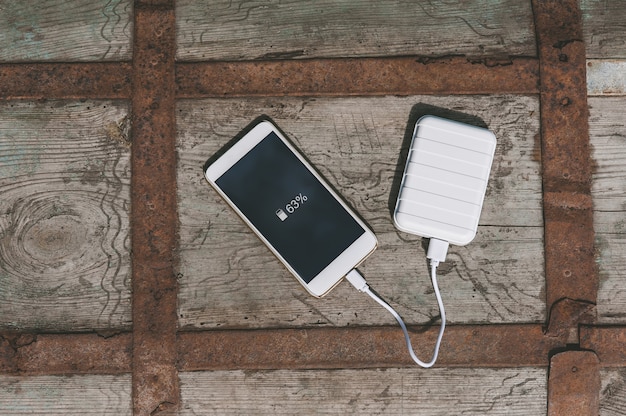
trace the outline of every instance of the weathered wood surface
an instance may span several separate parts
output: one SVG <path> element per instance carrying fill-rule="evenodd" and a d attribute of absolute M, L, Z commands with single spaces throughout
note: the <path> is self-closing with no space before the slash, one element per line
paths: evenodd
<path fill-rule="evenodd" d="M 600 416 L 622 416 L 626 415 L 626 368 L 620 368 L 616 369 L 612 368 L 610 369 L 601 369 L 600 374 L 601 379 L 600 402 Z"/>
<path fill-rule="evenodd" d="M 587 83 L 589 95 L 626 95 L 626 9 L 623 2 L 600 0 L 581 0 L 581 5 L 584 23 L 583 28 L 586 51 L 588 60 L 587 69 Z"/>
<path fill-rule="evenodd" d="M 587 60 L 587 85 L 588 95 L 592 96 L 613 95 L 626 95 L 626 60 Z"/>
<path fill-rule="evenodd" d="M 407 148 L 416 118 L 423 112 L 437 112 L 436 107 L 455 109 L 480 118 L 496 133 L 498 145 L 477 239 L 466 247 L 451 247 L 447 262 L 439 267 L 440 283 L 449 321 L 457 323 L 543 322 L 545 317 L 543 246 L 540 167 L 538 149 L 538 101 L 536 97 L 512 96 L 463 96 L 449 97 L 416 96 L 410 97 L 300 99 L 296 98 L 182 100 L 178 107 L 178 191 L 180 226 L 180 273 L 179 303 L 180 325 L 202 328 L 371 325 L 395 323 L 392 317 L 346 283 L 341 284 L 322 300 L 309 296 L 205 181 L 202 170 L 205 161 L 260 114 L 267 114 L 277 123 L 330 182 L 367 221 L 379 238 L 379 249 L 360 267 L 372 287 L 393 304 L 409 323 L 425 323 L 438 314 L 420 238 L 396 230 L 392 223 L 390 207 L 395 203 L 397 183 L 404 166 L 399 164 L 399 155 Z"/>
<path fill-rule="evenodd" d="M 131 398 L 131 375 L 75 375 L 73 376 L 41 376 L 31 377 L 9 376 L 0 376 L 0 415 L 57 415 L 61 416 L 72 415 L 132 415 Z"/>
<path fill-rule="evenodd" d="M 119 328 L 128 328 L 130 324 L 130 273 L 128 213 L 129 209 L 130 151 L 128 140 L 128 106 L 120 102 L 98 101 L 77 102 L 53 101 L 38 103 L 14 101 L 0 104 L 0 231 L 0 329 L 67 331 Z"/>
<path fill-rule="evenodd" d="M 586 48 L 587 58 L 626 58 L 626 8 L 622 1 L 600 0 L 581 0 L 580 5 L 583 15 L 583 35 Z"/>
<path fill-rule="evenodd" d="M 51 0 L 43 2 L 0 0 L 0 62 L 45 61 L 109 61 L 130 60 L 132 52 L 131 46 L 132 24 L 132 0 Z"/>
<path fill-rule="evenodd" d="M 596 231 L 596 242 L 598 254 L 598 265 L 601 279 L 598 295 L 598 319 L 603 323 L 622 324 L 626 323 L 626 173 L 626 128 L 624 124 L 624 108 L 626 108 L 626 97 L 589 97 L 590 117 L 590 138 L 593 150 L 592 154 L 596 167 L 593 177 L 592 191 L 594 211 L 594 224 Z"/>
<path fill-rule="evenodd" d="M 404 415 L 408 414 L 431 415 L 545 415 L 547 411 L 546 402 L 546 370 L 533 368 L 511 369 L 436 369 L 426 371 L 412 369 L 300 371 L 272 371 L 260 372 L 228 371 L 181 373 L 182 415 L 212 415 L 269 414 L 278 415 L 313 414 Z"/>
<path fill-rule="evenodd" d="M 177 58 L 181 60 L 229 60 L 417 55 L 428 56 L 463 55 L 478 57 L 536 56 L 531 3 L 527 1 L 510 0 L 495 2 L 489 0 L 424 2 L 401 2 L 388 0 L 371 2 L 317 0 L 304 2 L 292 0 L 279 2 L 218 0 L 209 2 L 198 0 L 182 0 L 176 2 L 178 48 Z"/>

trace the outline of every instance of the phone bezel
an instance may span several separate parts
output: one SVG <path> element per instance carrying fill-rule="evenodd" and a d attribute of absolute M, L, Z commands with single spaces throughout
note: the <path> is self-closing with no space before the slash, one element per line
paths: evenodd
<path fill-rule="evenodd" d="M 374 234 L 366 225 L 348 206 L 292 144 L 285 137 L 275 125 L 269 121 L 263 120 L 256 125 L 223 154 L 204 169 L 205 177 L 209 183 L 284 265 L 304 287 L 310 294 L 316 297 L 322 297 L 335 287 L 347 273 L 356 267 L 370 255 L 376 248 L 378 243 Z M 304 280 L 284 258 L 281 254 L 265 237 L 221 189 L 216 181 L 245 155 L 273 131 L 287 147 L 341 205 L 346 211 L 363 229 L 364 233 L 308 283 Z"/>

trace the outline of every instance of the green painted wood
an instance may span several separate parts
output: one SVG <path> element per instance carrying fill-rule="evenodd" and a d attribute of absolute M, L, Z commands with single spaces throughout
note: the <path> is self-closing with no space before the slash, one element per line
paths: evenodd
<path fill-rule="evenodd" d="M 0 104 L 0 226 L 0 329 L 20 330 L 73 331 L 119 328 L 130 328 L 130 262 L 129 249 L 130 149 L 128 141 L 128 105 L 120 102 L 100 101 L 73 102 L 63 101 L 34 102 L 12 101 Z"/>
<path fill-rule="evenodd" d="M 132 31 L 132 0 L 50 0 L 39 2 L 0 0 L 0 62 L 57 61 L 117 61 L 130 60 L 132 53 L 131 43 Z"/>
<path fill-rule="evenodd" d="M 409 323 L 425 323 L 438 314 L 421 239 L 395 230 L 389 208 L 394 205 L 403 164 L 399 164 L 400 154 L 408 145 L 418 113 L 442 108 L 458 110 L 482 119 L 495 133 L 499 140 L 478 235 L 475 241 L 465 247 L 451 247 L 447 262 L 439 267 L 440 284 L 449 320 L 454 323 L 544 322 L 545 317 L 543 243 L 540 166 L 538 153 L 539 115 L 537 98 L 520 96 L 415 96 L 401 97 L 303 99 L 299 98 L 265 98 L 184 100 L 178 104 L 178 191 L 180 226 L 179 322 L 182 327 L 209 328 L 374 325 L 394 325 L 393 317 L 344 282 L 322 299 L 315 299 L 308 294 L 210 187 L 203 177 L 202 167 L 205 161 L 260 114 L 267 114 L 278 124 L 328 180 L 367 221 L 379 239 L 379 248 L 360 268 L 372 287 L 393 304 Z"/>
<path fill-rule="evenodd" d="M 391 0 L 364 2 L 346 0 L 282 1 L 265 2 L 260 0 L 241 2 L 218 0 L 208 2 L 197 0 L 181 0 L 176 2 L 178 48 L 177 59 L 190 61 L 213 60 L 283 59 L 300 58 L 384 56 L 418 55 L 427 56 L 462 55 L 478 57 L 536 56 L 531 3 L 512 0 L 494 2 L 489 0 L 412 2 Z"/>
<path fill-rule="evenodd" d="M 547 378 L 546 369 L 527 368 L 515 369 L 446 369 L 436 368 L 428 370 L 405 369 L 365 370 L 265 371 L 261 372 L 225 371 L 180 373 L 182 404 L 179 415 L 224 415 L 263 414 L 282 415 L 305 414 L 344 415 L 348 414 L 371 415 L 476 415 L 547 415 Z"/>
<path fill-rule="evenodd" d="M 60 416 L 75 415 L 111 415 L 120 416 L 132 414 L 131 397 L 131 375 L 84 375 L 62 376 L 35 376 L 29 377 L 0 375 L 0 415 L 56 415 Z"/>

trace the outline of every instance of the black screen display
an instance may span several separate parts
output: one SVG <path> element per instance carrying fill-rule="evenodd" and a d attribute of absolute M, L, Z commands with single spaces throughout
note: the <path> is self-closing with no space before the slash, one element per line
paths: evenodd
<path fill-rule="evenodd" d="M 249 220 L 305 281 L 308 283 L 333 260 L 363 234 L 364 230 L 279 138 L 275 133 L 271 133 L 220 177 L 215 182 Z"/>

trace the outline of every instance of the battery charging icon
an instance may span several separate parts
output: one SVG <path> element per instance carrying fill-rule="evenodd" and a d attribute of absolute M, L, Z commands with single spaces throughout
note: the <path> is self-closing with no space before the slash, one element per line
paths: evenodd
<path fill-rule="evenodd" d="M 275 211 L 276 215 L 281 221 L 285 221 L 286 220 L 288 216 L 282 209 L 279 209 Z"/>

